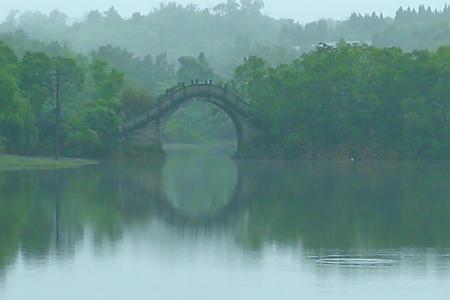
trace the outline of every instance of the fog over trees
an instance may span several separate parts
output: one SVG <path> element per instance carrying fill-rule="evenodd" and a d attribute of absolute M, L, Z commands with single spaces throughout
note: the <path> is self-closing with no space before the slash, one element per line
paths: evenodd
<path fill-rule="evenodd" d="M 434 8 L 441 8 L 448 2 L 445 0 L 368 0 L 364 1 L 352 0 L 331 1 L 327 0 L 310 1 L 300 0 L 296 1 L 288 0 L 264 0 L 265 6 L 262 13 L 278 18 L 292 19 L 304 23 L 308 23 L 322 18 L 327 19 L 344 20 L 353 12 L 364 14 L 365 13 L 374 11 L 391 17 L 395 15 L 395 11 L 401 6 L 406 7 L 417 7 L 421 5 L 430 6 Z M 128 18 L 136 12 L 146 14 L 155 8 L 159 7 L 161 2 L 168 3 L 170 0 L 149 0 L 145 1 L 137 0 L 82 0 L 76 1 L 40 0 L 3 0 L 0 4 L 0 19 L 4 19 L 10 10 L 17 9 L 23 11 L 28 10 L 45 12 L 47 14 L 56 9 L 68 15 L 72 18 L 82 18 L 88 10 L 97 9 L 100 11 L 106 11 L 109 7 L 114 6 L 121 15 Z M 186 0 L 178 0 L 177 3 L 185 5 L 193 3 L 197 4 L 202 9 L 206 8 L 211 9 L 220 3 L 227 1 L 215 0 L 198 0 L 194 1 Z"/>
<path fill-rule="evenodd" d="M 212 79 L 219 84 L 226 83 L 253 103 L 253 116 L 266 130 L 268 139 L 259 141 L 257 146 L 262 156 L 317 157 L 355 156 L 364 157 L 411 157 L 440 158 L 448 156 L 450 146 L 446 138 L 450 127 L 448 90 L 447 86 L 450 36 L 450 9 L 447 5 L 438 10 L 424 6 L 399 8 L 393 18 L 374 12 L 365 14 L 353 13 L 344 21 L 324 19 L 304 24 L 290 20 L 273 18 L 263 13 L 264 1 L 228 1 L 205 10 L 196 5 L 164 4 L 148 13 L 135 13 L 129 18 L 123 18 L 113 6 L 105 11 L 91 10 L 82 21 L 70 22 L 68 16 L 55 10 L 50 13 L 12 11 L 0 27 L 1 90 L 0 137 L 3 150 L 15 153 L 44 154 L 49 152 L 53 143 L 51 134 L 54 126 L 52 88 L 44 77 L 56 68 L 64 69 L 70 82 L 64 93 L 64 151 L 67 156 L 106 156 L 113 152 L 119 142 L 120 123 L 154 105 L 154 98 L 178 83 L 198 79 Z M 167 125 L 169 139 L 181 140 L 231 137 L 232 127 L 226 128 L 224 115 L 213 109 L 193 106 L 184 114 L 176 116 L 174 123 Z M 201 134 L 180 124 L 202 124 Z"/>

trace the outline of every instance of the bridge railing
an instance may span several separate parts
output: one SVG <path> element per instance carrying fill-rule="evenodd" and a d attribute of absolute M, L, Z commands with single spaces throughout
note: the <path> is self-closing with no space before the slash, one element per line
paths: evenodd
<path fill-rule="evenodd" d="M 228 88 L 226 84 L 224 86 L 220 85 L 213 84 L 211 80 L 209 81 L 192 83 L 189 85 L 182 83 L 176 86 L 166 90 L 165 94 L 161 95 L 159 98 L 166 100 L 171 96 L 177 98 L 180 96 L 180 92 L 185 92 L 184 96 L 189 96 L 189 91 L 194 88 L 198 89 L 202 89 L 203 91 L 213 95 L 211 96 L 231 96 L 235 98 L 236 103 L 247 107 L 251 107 L 250 106 L 249 102 L 244 100 L 243 98 L 239 96 L 233 91 Z"/>
<path fill-rule="evenodd" d="M 168 111 L 172 109 L 187 98 L 199 96 L 215 98 L 219 98 L 226 102 L 236 110 L 240 111 L 243 113 L 248 113 L 250 109 L 250 104 L 228 89 L 226 85 L 224 86 L 216 85 L 209 81 L 201 82 L 197 81 L 187 85 L 183 83 L 166 90 L 165 94 L 161 95 L 157 97 L 156 105 L 151 108 L 144 111 L 142 115 L 133 118 L 129 120 L 122 126 L 121 131 L 126 131 L 142 124 L 153 120 L 151 118 L 157 118 Z"/>

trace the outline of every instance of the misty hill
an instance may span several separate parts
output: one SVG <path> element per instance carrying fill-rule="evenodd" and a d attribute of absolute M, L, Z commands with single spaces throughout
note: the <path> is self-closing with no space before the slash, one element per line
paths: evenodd
<path fill-rule="evenodd" d="M 205 53 L 214 71 L 222 77 L 231 78 L 235 69 L 242 61 L 243 57 L 258 55 L 263 57 L 273 64 L 286 63 L 306 52 L 313 50 L 319 42 L 334 44 L 343 39 L 352 42 L 372 44 L 376 46 L 397 46 L 406 50 L 423 49 L 435 49 L 440 46 L 450 44 L 450 9 L 447 5 L 440 11 L 422 6 L 417 9 L 399 9 L 394 18 L 388 18 L 374 13 L 365 15 L 353 14 L 346 21 L 321 20 L 306 24 L 284 19 L 276 19 L 261 13 L 264 4 L 261 0 L 239 1 L 229 0 L 211 10 L 201 8 L 193 4 L 184 6 L 174 3 L 164 4 L 145 15 L 137 12 L 129 18 L 124 18 L 112 7 L 107 12 L 90 11 L 83 20 L 73 22 L 65 15 L 57 11 L 45 15 L 39 12 L 11 12 L 6 20 L 0 24 L 0 32 L 7 33 L 0 37 L 20 54 L 27 50 L 42 51 L 52 55 L 66 55 L 71 50 L 87 54 L 91 53 L 97 58 L 106 60 L 121 70 L 138 70 L 137 66 L 151 67 L 158 63 L 173 64 L 181 57 L 196 57 L 201 53 Z M 131 77 L 136 79 L 140 75 L 127 73 Z M 160 90 L 157 83 L 152 90 Z M 169 71 L 175 68 L 171 65 Z"/>
<path fill-rule="evenodd" d="M 409 8 L 405 9 L 401 8 L 398 9 L 394 18 L 386 18 L 375 13 L 363 15 L 353 13 L 348 20 L 338 22 L 330 20 L 322 20 L 304 25 L 296 24 L 293 26 L 284 26 L 281 31 L 280 36 L 280 40 L 284 46 L 299 47 L 305 51 L 311 50 L 311 45 L 315 45 L 320 42 L 337 43 L 341 38 L 347 41 L 364 42 L 379 47 L 399 47 L 405 50 L 434 50 L 443 45 L 448 45 L 450 42 L 450 7 L 446 6 L 440 11 L 431 9 L 431 7 L 420 6 L 417 10 Z"/>
<path fill-rule="evenodd" d="M 242 58 L 252 53 L 264 54 L 267 48 L 276 45 L 279 33 L 284 22 L 263 15 L 259 12 L 263 5 L 258 1 L 242 1 L 241 5 L 229 0 L 227 4 L 219 5 L 212 11 L 199 9 L 196 5 L 181 6 L 174 3 L 164 4 L 147 15 L 136 13 L 129 19 L 122 18 L 114 8 L 102 13 L 93 10 L 87 14 L 84 20 L 69 25 L 67 16 L 56 11 L 47 16 L 38 12 L 12 13 L 4 23 L 0 25 L 0 31 L 9 32 L 21 29 L 34 38 L 45 40 L 56 40 L 68 43 L 72 49 L 85 53 L 104 45 L 111 45 L 124 48 L 139 56 L 143 57 L 149 54 L 154 57 L 166 52 L 170 60 L 174 61 L 180 57 L 189 55 L 196 56 L 202 52 L 206 52 L 215 66 L 224 71 L 232 72 L 235 68 L 227 69 L 230 64 L 236 66 L 242 62 Z"/>

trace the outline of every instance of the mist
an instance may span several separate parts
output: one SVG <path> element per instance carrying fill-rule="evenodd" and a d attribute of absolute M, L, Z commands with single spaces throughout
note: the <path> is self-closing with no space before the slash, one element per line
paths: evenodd
<path fill-rule="evenodd" d="M 247 299 L 343 299 L 348 300 L 447 299 L 450 289 L 450 217 L 450 6 L 441 0 L 0 0 L 0 300 L 159 299 L 214 300 Z"/>
<path fill-rule="evenodd" d="M 398 7 L 417 7 L 420 5 L 430 6 L 434 8 L 440 9 L 446 4 L 447 0 L 403 0 L 399 1 L 385 0 L 372 0 L 368 1 L 350 0 L 343 0 L 339 1 L 331 0 L 307 1 L 303 0 L 298 1 L 288 0 L 265 0 L 265 4 L 264 13 L 277 18 L 288 18 L 296 20 L 302 23 L 309 22 L 322 18 L 345 19 L 353 12 L 364 14 L 373 12 L 382 13 L 386 16 L 393 16 Z M 162 1 L 158 0 L 140 1 L 142 0 L 86 0 L 72 1 L 44 0 L 36 0 L 31 2 L 28 0 L 3 0 L 0 4 L 0 18 L 4 19 L 11 10 L 16 9 L 23 11 L 26 10 L 38 10 L 42 12 L 47 13 L 55 9 L 65 13 L 72 17 L 77 18 L 83 17 L 88 11 L 97 9 L 101 11 L 106 11 L 109 7 L 114 6 L 118 12 L 124 16 L 129 16 L 135 12 L 146 13 L 159 6 Z M 188 0 L 178 0 L 177 3 L 184 4 L 195 3 L 204 8 L 212 8 L 219 3 L 225 1 L 199 0 L 194 1 Z"/>

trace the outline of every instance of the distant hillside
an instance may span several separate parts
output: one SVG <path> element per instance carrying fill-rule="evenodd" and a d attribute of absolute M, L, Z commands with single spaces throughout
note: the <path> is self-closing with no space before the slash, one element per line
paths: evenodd
<path fill-rule="evenodd" d="M 450 10 L 448 6 L 439 11 L 421 6 L 417 9 L 399 9 L 394 18 L 386 18 L 375 13 L 364 15 L 352 14 L 346 21 L 321 20 L 307 24 L 301 24 L 292 20 L 276 19 L 262 14 L 263 1 L 259 0 L 237 2 L 230 0 L 226 3 L 217 5 L 213 10 L 201 9 L 195 5 L 182 6 L 174 3 L 164 4 L 146 15 L 135 13 L 131 18 L 124 18 L 112 7 L 107 12 L 90 11 L 83 20 L 73 23 L 62 13 L 55 11 L 47 15 L 37 12 L 12 12 L 6 20 L 0 24 L 0 32 L 10 32 L 22 30 L 32 37 L 44 41 L 56 40 L 67 44 L 70 48 L 83 53 L 91 52 L 105 45 L 122 48 L 133 54 L 143 57 L 150 55 L 154 57 L 166 54 L 169 62 L 175 62 L 180 56 L 197 56 L 202 52 L 206 53 L 216 72 L 228 78 L 232 76 L 235 67 L 241 63 L 243 58 L 250 55 L 261 55 L 274 64 L 289 61 L 305 52 L 310 52 L 319 42 L 336 43 L 342 39 L 349 41 L 369 43 L 378 46 L 397 46 L 408 50 L 417 49 L 434 49 L 441 45 L 450 44 Z"/>

